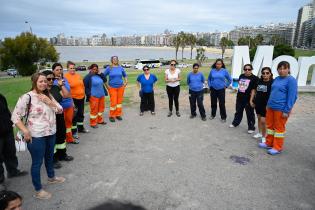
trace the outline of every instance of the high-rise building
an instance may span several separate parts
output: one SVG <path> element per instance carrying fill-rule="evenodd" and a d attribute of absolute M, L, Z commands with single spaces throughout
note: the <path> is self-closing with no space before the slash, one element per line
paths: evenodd
<path fill-rule="evenodd" d="M 297 47 L 304 47 L 308 45 L 309 45 L 310 36 L 312 36 L 311 32 L 310 34 L 311 26 L 311 21 L 315 15 L 315 8 L 314 10 L 315 4 L 315 0 L 313 0 L 313 3 L 310 3 L 304 6 L 299 9 L 298 14 L 295 33 L 293 45 Z"/>

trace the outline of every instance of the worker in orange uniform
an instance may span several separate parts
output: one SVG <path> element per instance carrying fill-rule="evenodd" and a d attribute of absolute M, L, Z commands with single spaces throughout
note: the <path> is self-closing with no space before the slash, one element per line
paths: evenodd
<path fill-rule="evenodd" d="M 63 96 L 62 100 L 60 103 L 63 109 L 65 123 L 66 129 L 66 142 L 69 143 L 77 144 L 79 142 L 77 140 L 73 138 L 71 129 L 72 125 L 72 121 L 74 109 L 73 101 L 71 97 L 65 97 Z M 53 70 L 53 72 L 55 79 L 53 85 L 57 85 L 59 84 L 58 81 L 62 81 L 64 86 L 69 93 L 70 91 L 70 86 L 67 79 L 63 77 L 63 69 L 61 65 L 57 65 Z"/>
<path fill-rule="evenodd" d="M 92 64 L 90 67 L 90 73 L 84 77 L 85 92 L 86 96 L 86 101 L 89 101 L 90 107 L 90 126 L 93 128 L 98 128 L 98 124 L 105 125 L 106 123 L 104 120 L 103 115 L 105 107 L 105 96 L 107 95 L 107 91 L 104 85 L 107 81 L 106 78 L 103 73 L 99 72 L 99 69 L 97 64 Z"/>
<path fill-rule="evenodd" d="M 295 78 L 290 75 L 290 65 L 287 61 L 283 61 L 279 63 L 277 68 L 279 76 L 275 79 L 271 87 L 271 91 L 267 106 L 266 120 L 267 132 L 266 142 L 259 143 L 259 147 L 263 148 L 268 149 L 268 154 L 273 155 L 280 154 L 283 149 L 284 140 L 285 136 L 286 128 L 285 128 L 288 118 L 295 103 L 297 99 L 297 82 Z"/>
<path fill-rule="evenodd" d="M 111 122 L 115 122 L 115 119 L 120 120 L 122 120 L 122 106 L 124 91 L 128 81 L 127 79 L 127 75 L 123 67 L 122 68 L 119 64 L 118 56 L 112 56 L 111 59 L 111 65 L 106 68 L 104 72 L 105 77 L 109 76 L 108 83 L 107 85 L 110 97 L 110 106 L 109 121 Z"/>
<path fill-rule="evenodd" d="M 88 130 L 84 128 L 84 123 L 83 125 L 84 119 L 84 101 L 85 97 L 83 80 L 81 75 L 76 72 L 74 63 L 70 61 L 68 61 L 67 65 L 68 71 L 64 76 L 68 81 L 70 85 L 71 93 L 71 94 L 76 111 L 74 113 L 72 124 L 72 134 L 74 138 L 78 139 L 78 132 L 81 133 L 86 133 L 90 132 Z"/>

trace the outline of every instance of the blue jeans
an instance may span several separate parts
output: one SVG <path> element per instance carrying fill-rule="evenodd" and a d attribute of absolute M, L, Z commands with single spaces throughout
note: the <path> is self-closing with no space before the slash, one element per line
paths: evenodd
<path fill-rule="evenodd" d="M 53 160 L 55 141 L 55 134 L 53 135 L 41 137 L 32 137 L 32 143 L 28 143 L 27 146 L 29 151 L 31 155 L 32 161 L 31 170 L 32 182 L 36 191 L 38 191 L 42 189 L 40 172 L 42 163 L 43 163 L 43 158 L 45 161 L 45 165 L 48 177 L 51 178 L 55 177 L 53 165 Z"/>

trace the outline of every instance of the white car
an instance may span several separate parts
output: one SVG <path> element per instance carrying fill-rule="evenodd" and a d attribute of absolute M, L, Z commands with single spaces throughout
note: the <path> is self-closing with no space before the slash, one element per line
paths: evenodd
<path fill-rule="evenodd" d="M 120 65 L 123 67 L 126 68 L 131 68 L 133 66 L 129 63 L 124 63 Z"/>
<path fill-rule="evenodd" d="M 176 67 L 181 68 L 186 68 L 190 65 L 183 63 L 179 64 L 178 63 Z"/>

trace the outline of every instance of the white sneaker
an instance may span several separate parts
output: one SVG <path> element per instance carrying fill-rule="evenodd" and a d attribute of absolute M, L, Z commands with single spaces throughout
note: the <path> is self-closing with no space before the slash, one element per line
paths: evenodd
<path fill-rule="evenodd" d="M 230 124 L 229 126 L 230 128 L 234 128 L 236 127 L 232 124 Z"/>
<path fill-rule="evenodd" d="M 266 142 L 266 138 L 264 137 L 261 138 L 261 143 L 265 143 Z"/>
<path fill-rule="evenodd" d="M 254 135 L 253 138 L 262 138 L 262 134 L 260 133 L 258 133 Z"/>
<path fill-rule="evenodd" d="M 248 130 L 248 134 L 250 134 L 254 133 L 254 130 Z"/>

